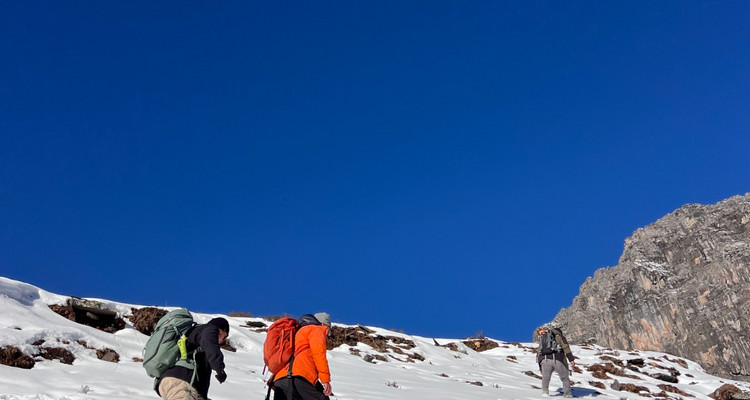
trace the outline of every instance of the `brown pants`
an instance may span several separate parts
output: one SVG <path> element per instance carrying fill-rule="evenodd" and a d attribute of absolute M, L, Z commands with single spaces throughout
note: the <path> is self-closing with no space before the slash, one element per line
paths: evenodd
<path fill-rule="evenodd" d="M 183 380 L 172 377 L 164 377 L 159 384 L 159 393 L 164 400 L 205 400 L 189 383 Z"/>

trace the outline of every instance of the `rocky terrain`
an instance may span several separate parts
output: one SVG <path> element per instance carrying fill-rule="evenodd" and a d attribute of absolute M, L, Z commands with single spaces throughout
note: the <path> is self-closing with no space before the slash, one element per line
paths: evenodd
<path fill-rule="evenodd" d="M 625 242 L 625 248 L 616 266 L 600 269 L 585 281 L 571 306 L 561 310 L 555 319 L 572 343 L 594 343 L 612 348 L 659 351 L 694 360 L 712 374 L 742 380 L 750 380 L 750 194 L 733 197 L 713 205 L 687 205 L 643 228 L 638 229 Z"/>

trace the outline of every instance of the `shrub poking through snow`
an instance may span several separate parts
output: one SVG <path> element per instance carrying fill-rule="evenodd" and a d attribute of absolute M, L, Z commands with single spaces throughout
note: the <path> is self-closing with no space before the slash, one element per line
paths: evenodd
<path fill-rule="evenodd" d="M 492 340 L 482 337 L 475 338 L 469 338 L 463 341 L 466 346 L 478 352 L 482 352 L 488 350 L 498 347 L 499 345 L 498 343 Z"/>
<path fill-rule="evenodd" d="M 63 348 L 57 347 L 46 347 L 44 348 L 40 348 L 40 354 L 44 359 L 51 360 L 58 360 L 64 364 L 72 365 L 75 359 L 74 355 L 68 350 Z"/>
<path fill-rule="evenodd" d="M 332 326 L 327 345 L 329 351 L 342 345 L 352 346 L 356 346 L 360 343 L 366 344 L 381 353 L 393 353 L 388 356 L 398 361 L 407 362 L 424 361 L 424 357 L 417 353 L 411 353 L 404 351 L 415 348 L 416 344 L 411 340 L 396 336 L 388 336 L 377 334 L 372 330 L 363 326 L 359 325 L 355 327 L 342 327 Z M 374 360 L 389 361 L 385 356 L 369 355 L 364 356 L 364 360 L 370 362 Z M 393 354 L 406 356 L 405 360 L 392 355 Z"/>
<path fill-rule="evenodd" d="M 240 325 L 243 327 L 251 329 L 255 331 L 256 332 L 266 332 L 268 327 L 269 326 L 265 323 L 260 321 L 246 321 L 244 325 Z"/>
<path fill-rule="evenodd" d="M 694 396 L 685 392 L 674 386 L 665 384 L 660 384 L 657 386 L 661 389 L 666 392 L 678 394 L 685 397 L 694 397 Z"/>
<path fill-rule="evenodd" d="M 145 307 L 139 309 L 131 308 L 131 315 L 128 317 L 135 329 L 144 334 L 150 336 L 155 329 L 156 324 L 160 318 L 167 314 L 167 311 L 156 307 Z"/>
<path fill-rule="evenodd" d="M 23 354 L 19 348 L 10 346 L 6 346 L 1 348 L 0 349 L 0 364 L 6 365 L 8 366 L 26 369 L 30 369 L 34 367 L 35 363 L 34 359 L 30 356 Z"/>

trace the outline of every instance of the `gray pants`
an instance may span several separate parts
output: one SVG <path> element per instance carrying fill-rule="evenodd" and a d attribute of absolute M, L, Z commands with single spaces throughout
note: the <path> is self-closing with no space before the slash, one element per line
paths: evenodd
<path fill-rule="evenodd" d="M 556 372 L 559 376 L 563 384 L 563 389 L 564 395 L 571 395 L 570 381 L 568 371 L 563 362 L 561 361 L 550 358 L 541 360 L 542 384 L 542 388 L 545 392 L 549 390 L 550 379 L 553 372 Z"/>

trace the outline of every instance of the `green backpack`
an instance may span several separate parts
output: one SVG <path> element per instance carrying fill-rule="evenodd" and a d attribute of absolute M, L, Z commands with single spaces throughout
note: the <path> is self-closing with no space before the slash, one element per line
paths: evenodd
<path fill-rule="evenodd" d="M 190 359 L 186 347 L 187 332 L 196 325 L 190 312 L 185 307 L 168 312 L 157 322 L 154 332 L 148 340 L 143 350 L 143 366 L 150 377 L 155 378 L 155 384 L 167 369 L 177 365 L 193 370 L 193 379 L 195 375 L 194 351 Z"/>

